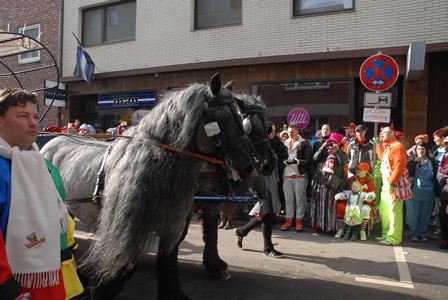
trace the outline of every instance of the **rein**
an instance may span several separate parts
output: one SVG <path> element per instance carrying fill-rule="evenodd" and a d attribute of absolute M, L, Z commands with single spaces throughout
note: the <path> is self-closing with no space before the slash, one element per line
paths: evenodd
<path fill-rule="evenodd" d="M 157 144 L 157 143 L 145 138 L 137 138 L 143 140 L 145 144 L 150 145 L 154 145 L 167 150 L 177 153 L 189 156 L 206 161 L 212 164 L 221 165 L 219 166 L 224 166 L 225 162 L 216 158 L 196 153 L 179 149 L 167 144 L 161 144 L 163 143 Z M 83 136 L 78 134 L 72 133 L 57 133 L 57 135 L 81 138 L 91 138 L 127 138 L 131 139 L 135 138 L 131 136 L 124 136 L 104 134 L 94 134 L 87 136 Z M 51 133 L 48 132 L 39 132 L 39 134 L 44 134 L 46 135 Z M 52 131 L 51 134 L 54 134 Z"/>
<path fill-rule="evenodd" d="M 212 164 L 220 165 L 222 166 L 224 165 L 224 161 L 215 158 L 200 154 L 192 152 L 179 149 L 167 144 L 158 144 L 157 146 L 161 148 L 166 149 L 173 152 L 183 154 L 189 156 L 206 161 Z M 155 143 L 152 143 L 148 140 L 149 143 L 153 144 Z"/>

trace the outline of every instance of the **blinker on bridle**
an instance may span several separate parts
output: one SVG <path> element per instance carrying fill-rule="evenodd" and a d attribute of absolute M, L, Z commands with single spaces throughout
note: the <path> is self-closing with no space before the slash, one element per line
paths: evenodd
<path fill-rule="evenodd" d="M 252 131 L 252 127 L 250 119 L 250 115 L 246 116 L 248 117 L 243 118 L 242 124 L 243 126 L 244 131 L 248 136 Z"/>

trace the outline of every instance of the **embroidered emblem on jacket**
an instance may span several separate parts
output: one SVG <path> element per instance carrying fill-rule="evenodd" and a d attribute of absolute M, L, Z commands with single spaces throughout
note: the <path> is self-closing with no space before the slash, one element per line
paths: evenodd
<path fill-rule="evenodd" d="M 44 237 L 38 240 L 37 233 L 33 232 L 26 236 L 26 238 L 28 241 L 28 243 L 23 245 L 29 249 L 30 249 L 34 247 L 38 247 L 38 246 L 46 241 L 46 238 Z"/>

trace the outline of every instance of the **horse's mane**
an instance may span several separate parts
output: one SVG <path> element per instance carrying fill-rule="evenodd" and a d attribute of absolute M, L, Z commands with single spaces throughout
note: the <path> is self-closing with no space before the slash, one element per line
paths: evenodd
<path fill-rule="evenodd" d="M 245 94 L 239 94 L 235 96 L 243 103 L 240 103 L 240 111 L 244 113 L 244 112 L 252 110 L 263 110 L 263 112 L 266 108 L 266 106 L 261 97 L 261 96 L 252 96 Z"/>
<path fill-rule="evenodd" d="M 103 197 L 103 206 L 100 217 L 97 234 L 99 241 L 93 244 L 85 263 L 93 268 L 96 275 L 103 279 L 113 278 L 124 267 L 129 267 L 153 240 L 155 233 L 173 235 L 171 247 L 174 247 L 180 236 L 176 240 L 176 235 L 181 235 L 188 215 L 192 207 L 192 188 L 195 178 L 196 160 L 157 147 L 158 143 L 169 144 L 179 149 L 187 149 L 191 146 L 204 110 L 205 102 L 213 96 L 206 85 L 194 84 L 184 90 L 165 94 L 161 102 L 148 114 L 130 132 L 133 137 L 118 140 L 113 147 L 106 169 L 106 182 Z"/>
<path fill-rule="evenodd" d="M 195 133 L 196 125 L 202 115 L 204 106 L 204 101 L 212 96 L 207 86 L 202 84 L 194 84 L 181 91 L 169 92 L 165 93 L 160 103 L 148 114 L 143 118 L 136 129 L 136 136 L 141 137 L 148 137 L 148 135 L 157 139 L 161 142 L 170 144 L 175 147 L 184 148 L 189 146 L 188 143 Z"/>

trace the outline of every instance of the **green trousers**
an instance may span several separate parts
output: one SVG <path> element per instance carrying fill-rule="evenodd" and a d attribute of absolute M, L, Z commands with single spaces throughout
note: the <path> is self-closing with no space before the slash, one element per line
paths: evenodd
<path fill-rule="evenodd" d="M 383 183 L 381 194 L 381 200 L 379 206 L 379 211 L 382 227 L 382 238 L 385 239 L 393 245 L 397 245 L 401 243 L 402 239 L 403 227 L 403 201 L 398 201 L 394 200 L 393 195 L 392 187 L 387 183 Z"/>
<path fill-rule="evenodd" d="M 376 208 L 378 209 L 381 201 L 382 178 L 382 175 L 380 171 L 381 164 L 381 160 L 376 160 L 374 166 L 374 170 L 373 175 L 374 179 L 375 191 L 376 196 L 375 203 Z"/>

